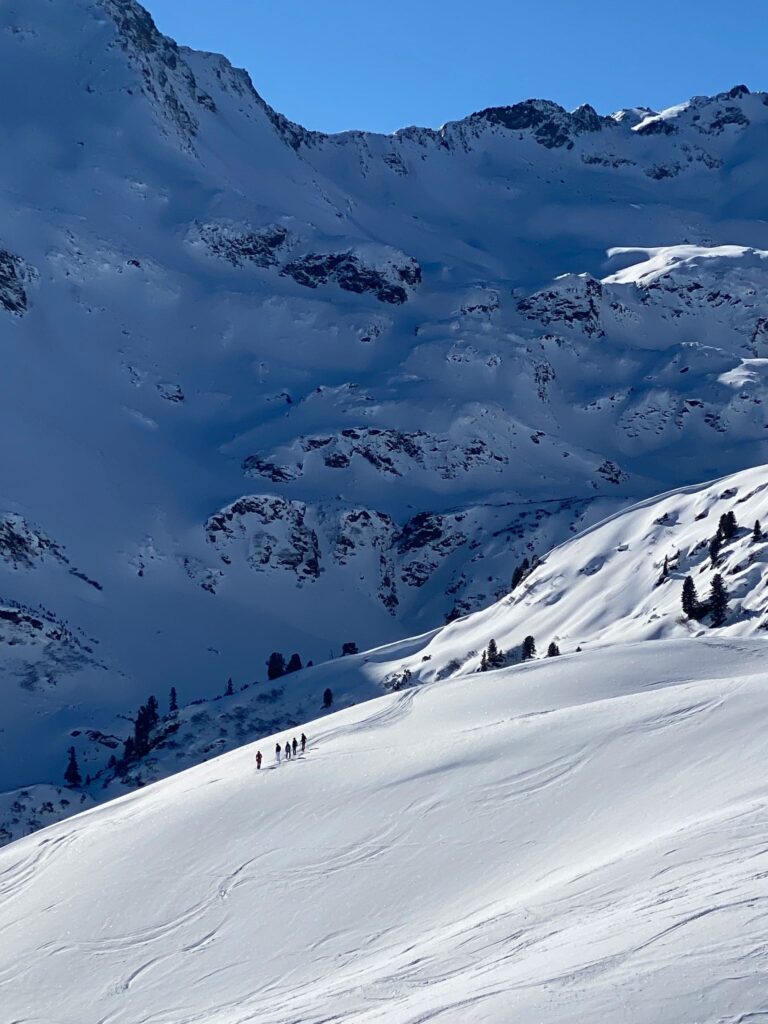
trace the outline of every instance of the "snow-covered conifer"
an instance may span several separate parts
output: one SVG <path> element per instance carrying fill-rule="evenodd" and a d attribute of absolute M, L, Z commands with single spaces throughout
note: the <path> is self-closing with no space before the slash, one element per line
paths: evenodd
<path fill-rule="evenodd" d="M 694 580 L 689 574 L 683 582 L 681 602 L 683 611 L 686 616 L 691 619 L 698 618 L 700 607 Z"/>
<path fill-rule="evenodd" d="M 524 638 L 521 649 L 522 660 L 525 661 L 533 659 L 536 655 L 536 647 L 534 637 L 529 635 Z"/>
<path fill-rule="evenodd" d="M 80 773 L 76 755 L 75 747 L 70 747 L 68 753 L 68 763 L 64 775 L 65 780 L 68 786 L 72 788 L 79 788 L 82 783 L 82 779 Z"/>
<path fill-rule="evenodd" d="M 713 627 L 718 627 L 723 625 L 726 620 L 728 608 L 728 594 L 720 574 L 716 574 L 713 578 L 711 588 L 709 605 L 711 613 L 711 623 Z"/>

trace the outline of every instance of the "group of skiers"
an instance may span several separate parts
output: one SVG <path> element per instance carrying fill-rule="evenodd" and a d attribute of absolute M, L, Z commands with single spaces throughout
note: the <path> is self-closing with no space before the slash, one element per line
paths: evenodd
<path fill-rule="evenodd" d="M 284 750 L 286 761 L 298 756 L 299 745 L 303 755 L 306 748 L 307 738 L 303 731 L 299 742 L 294 736 L 293 741 L 286 741 Z M 278 741 L 275 751 L 277 765 L 280 764 L 283 751 L 283 749 Z M 257 770 L 261 768 L 262 760 L 262 756 L 261 752 L 257 750 L 255 757 Z"/>

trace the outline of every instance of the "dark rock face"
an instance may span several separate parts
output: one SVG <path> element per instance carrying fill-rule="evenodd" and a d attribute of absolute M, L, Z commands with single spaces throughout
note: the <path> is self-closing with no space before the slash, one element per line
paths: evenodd
<path fill-rule="evenodd" d="M 443 479 L 452 479 L 481 466 L 500 467 L 509 463 L 508 457 L 497 453 L 482 439 L 470 439 L 463 443 L 457 443 L 444 436 L 421 431 L 404 432 L 389 428 L 365 427 L 343 428 L 337 435 L 300 437 L 297 444 L 305 455 L 321 451 L 324 466 L 329 469 L 342 470 L 349 468 L 355 458 L 361 458 L 383 474 L 399 478 L 417 466 L 431 469 Z M 243 466 L 246 476 L 262 476 L 276 483 L 285 483 L 301 477 L 306 469 L 303 457 L 292 463 L 276 461 L 274 456 L 251 455 L 244 460 Z M 544 389 L 552 376 L 541 370 L 538 385 Z"/>
<path fill-rule="evenodd" d="M 466 517 L 461 513 L 444 515 L 422 511 L 406 522 L 395 539 L 395 549 L 401 557 L 406 556 L 401 571 L 401 580 L 408 585 L 417 588 L 423 586 L 427 582 L 438 567 L 441 559 L 467 542 L 467 535 L 457 526 Z"/>
<path fill-rule="evenodd" d="M 63 564 L 68 564 L 68 560 L 59 546 L 48 537 L 29 526 L 21 516 L 14 514 L 8 514 L 0 519 L 0 557 L 14 568 L 32 568 L 48 554 Z"/>
<path fill-rule="evenodd" d="M 392 615 L 396 613 L 399 603 L 394 562 L 391 556 L 392 541 L 397 531 L 396 523 L 388 514 L 377 511 L 362 508 L 346 511 L 341 515 L 332 556 L 338 565 L 347 566 L 357 557 L 372 554 L 377 562 L 377 585 L 376 596 L 386 610 Z"/>
<path fill-rule="evenodd" d="M 365 265 L 359 255 L 351 251 L 337 253 L 310 253 L 286 264 L 281 272 L 285 276 L 291 276 L 298 284 L 311 288 L 333 281 L 344 290 L 359 294 L 373 293 L 379 301 L 397 305 L 405 303 L 408 298 L 407 286 L 414 287 L 421 283 L 421 268 L 415 260 L 406 257 L 401 264 L 393 264 L 385 270 Z"/>
<path fill-rule="evenodd" d="M 620 468 L 617 464 L 610 460 L 605 459 L 597 469 L 597 473 L 601 475 L 606 481 L 612 484 L 617 485 L 627 481 L 630 476 Z"/>
<path fill-rule="evenodd" d="M 547 148 L 572 147 L 574 136 L 587 132 L 597 132 L 616 125 L 611 119 L 600 117 L 591 106 L 585 104 L 571 114 L 556 103 L 540 100 L 529 100 L 512 106 L 488 108 L 472 115 L 472 119 L 481 119 L 512 131 L 530 130 L 537 143 Z"/>
<path fill-rule="evenodd" d="M 196 135 L 199 127 L 197 118 L 186 103 L 212 111 L 216 109 L 213 99 L 199 89 L 194 75 L 180 55 L 178 44 L 160 33 L 149 13 L 133 0 L 100 0 L 101 5 L 117 26 L 118 43 L 138 69 L 142 79 L 142 89 L 166 121 L 176 129 L 183 140 L 190 144 Z"/>
<path fill-rule="evenodd" d="M 722 133 L 728 125 L 746 127 L 750 124 L 749 120 L 739 108 L 735 106 L 726 106 L 717 112 L 708 125 L 706 129 L 709 133 L 716 134 Z"/>
<path fill-rule="evenodd" d="M 655 164 L 645 169 L 646 175 L 655 180 L 662 180 L 666 178 L 671 178 L 675 177 L 681 172 L 682 168 L 679 163 L 675 162 L 669 164 Z"/>
<path fill-rule="evenodd" d="M 20 515 L 12 513 L 0 516 L 0 560 L 5 562 L 15 570 L 34 570 L 46 562 L 53 562 L 66 569 L 69 575 L 78 579 L 97 590 L 103 589 L 101 584 L 71 563 L 62 546 L 57 543 L 41 531 L 31 525 Z"/>
<path fill-rule="evenodd" d="M 581 327 L 589 337 L 602 337 L 604 333 L 601 323 L 601 311 L 600 306 L 603 295 L 603 288 L 601 282 L 588 276 L 571 279 L 568 285 L 539 292 L 518 302 L 518 311 L 529 319 L 537 321 L 545 326 L 555 324 Z"/>
<path fill-rule="evenodd" d="M 640 136 L 664 135 L 668 136 L 677 134 L 679 129 L 675 124 L 662 118 L 657 118 L 640 125 L 636 130 L 636 134 Z"/>
<path fill-rule="evenodd" d="M 173 403 L 182 403 L 185 399 L 184 393 L 180 385 L 170 382 L 161 382 L 156 384 L 156 388 L 162 398 L 167 401 Z"/>
<path fill-rule="evenodd" d="M 28 310 L 28 297 L 24 286 L 25 270 L 24 260 L 5 249 L 0 249 L 0 307 L 17 316 L 21 316 Z"/>
<path fill-rule="evenodd" d="M 5 645 L 30 649 L 28 661 L 24 656 L 16 659 L 11 670 L 21 688 L 33 690 L 40 684 L 55 685 L 60 677 L 79 670 L 85 666 L 98 664 L 93 658 L 92 642 L 77 635 L 62 621 L 46 610 L 28 607 L 16 602 L 0 602 L 0 646 Z"/>
<path fill-rule="evenodd" d="M 290 234 L 286 229 L 278 225 L 271 225 L 257 230 L 243 230 L 219 224 L 203 224 L 198 226 L 199 238 L 213 255 L 225 260 L 235 267 L 241 267 L 249 263 L 264 268 L 273 267 L 278 264 L 278 253 L 287 243 Z"/>
<path fill-rule="evenodd" d="M 246 476 L 253 477 L 261 476 L 276 483 L 282 483 L 289 482 L 301 476 L 302 467 L 281 466 L 252 454 L 243 461 L 243 469 Z"/>
<path fill-rule="evenodd" d="M 225 565 L 229 557 L 224 550 L 227 543 L 238 538 L 246 540 L 248 545 L 247 563 L 255 570 L 263 571 L 271 567 L 288 570 L 296 574 L 299 583 L 316 580 L 321 573 L 319 544 L 316 532 L 306 523 L 307 507 L 304 503 L 271 496 L 248 496 L 239 499 L 225 509 L 209 518 L 205 525 L 208 541 L 218 547 Z"/>

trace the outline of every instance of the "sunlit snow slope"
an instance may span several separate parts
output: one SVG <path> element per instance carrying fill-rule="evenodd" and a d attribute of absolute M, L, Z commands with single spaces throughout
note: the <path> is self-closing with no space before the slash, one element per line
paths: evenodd
<path fill-rule="evenodd" d="M 515 1020 L 554 1024 L 602 1020 L 634 1024 L 734 1024 L 761 1020 L 768 1011 L 768 887 L 766 737 L 765 643 L 757 640 L 689 639 L 600 650 L 392 694 L 306 727 L 311 741 L 305 758 L 272 770 L 273 738 L 262 742 L 268 768 L 255 772 L 253 745 L 38 833 L 0 851 L 0 977 L 4 1021 L 65 1024 L 317 1024 L 337 1021 L 352 1024 L 507 1024 Z"/>
<path fill-rule="evenodd" d="M 762 466 L 703 484 L 668 492 L 613 516 L 556 548 L 507 596 L 489 608 L 463 618 L 417 641 L 410 655 L 400 659 L 395 651 L 390 665 L 409 670 L 413 680 L 423 681 L 477 670 L 482 651 L 493 637 L 512 663 L 519 660 L 523 637 L 533 635 L 541 657 L 553 640 L 564 653 L 605 645 L 673 637 L 704 636 L 713 629 L 711 614 L 692 619 L 683 614 L 681 603 L 683 579 L 692 576 L 702 606 L 707 602 L 715 574 L 720 575 L 728 592 L 728 610 L 724 624 L 713 628 L 716 633 L 729 637 L 763 636 L 768 628 L 768 467 Z M 724 541 L 715 559 L 710 552 L 710 542 L 717 533 L 721 516 L 733 512 L 737 525 L 734 535 Z M 755 522 L 760 524 L 760 535 L 755 537 Z"/>

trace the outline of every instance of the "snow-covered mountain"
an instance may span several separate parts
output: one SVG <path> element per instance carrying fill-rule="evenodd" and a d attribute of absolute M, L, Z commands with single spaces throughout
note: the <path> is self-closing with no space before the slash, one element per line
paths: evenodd
<path fill-rule="evenodd" d="M 538 657 L 545 657 L 551 642 L 564 654 L 641 641 L 714 635 L 730 638 L 765 638 L 768 622 L 768 467 L 758 467 L 705 484 L 674 490 L 616 514 L 551 551 L 499 602 L 412 641 L 413 646 L 403 657 L 396 648 L 374 652 L 383 665 L 379 675 L 383 684 L 406 676 L 411 685 L 475 673 L 492 639 L 500 650 L 498 664 L 520 663 L 524 638 L 533 636 Z M 728 594 L 724 621 L 717 622 L 709 606 L 714 577 L 719 575 Z M 690 576 L 697 596 L 693 614 L 682 606 L 683 583 Z"/>
<path fill-rule="evenodd" d="M 263 699 L 218 738 L 230 745 L 319 706 L 322 672 L 266 683 L 265 660 L 273 650 L 323 662 L 351 641 L 362 649 L 431 629 L 506 595 L 515 568 L 616 511 L 660 491 L 766 462 L 768 226 L 764 217 L 768 96 L 740 87 L 662 111 L 570 112 L 541 99 L 482 111 L 438 129 L 408 128 L 391 136 L 310 133 L 273 110 L 223 57 L 177 47 L 133 0 L 29 0 L 0 10 L 0 78 L 5 159 L 0 166 L 0 326 L 3 445 L 0 502 L 0 675 L 7 711 L 0 746 L 1 825 L 12 835 L 49 820 L 69 794 L 19 788 L 60 781 L 70 743 L 94 777 L 121 748 L 140 704 L 177 686 L 183 721 L 204 713 L 190 701 L 221 695 L 229 677 Z M 190 728 L 180 764 L 214 742 L 207 728 Z"/>
<path fill-rule="evenodd" d="M 132 722 L 125 720 L 111 733 L 92 727 L 72 731 L 84 785 L 75 790 L 46 783 L 9 790 L 0 804 L 0 838 L 6 842 L 92 805 L 163 778 L 260 737 L 391 692 L 411 693 L 414 688 L 460 679 L 474 687 L 492 641 L 498 652 L 488 668 L 522 666 L 524 638 L 532 636 L 536 646 L 532 661 L 572 654 L 579 658 L 591 650 L 669 639 L 764 639 L 768 628 L 768 467 L 755 468 L 705 484 L 681 488 L 625 509 L 550 551 L 537 565 L 519 565 L 513 590 L 497 603 L 429 632 L 263 682 L 249 683 L 208 699 L 197 699 L 175 711 L 160 707 L 145 750 L 140 757 L 125 760 L 123 740 L 132 734 Z M 713 581 L 719 574 L 726 590 L 726 610 L 719 623 L 710 604 Z M 683 609 L 683 584 L 690 577 L 695 587 L 694 609 Z M 331 701 L 323 708 L 324 691 L 331 691 Z"/>
<path fill-rule="evenodd" d="M 635 1024 L 758 1021 L 768 1010 L 766 1001 L 768 866 L 766 843 L 765 641 L 720 638 L 608 647 L 387 696 L 311 725 L 306 756 L 272 771 L 275 736 L 262 742 L 266 765 L 257 773 L 252 745 L 21 840 L 0 851 L 0 970 L 5 1021 L 227 1024 L 343 1021 L 347 1024 L 507 1024 L 511 1020 L 567 1024 L 601 1020 Z"/>

